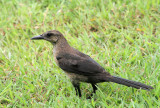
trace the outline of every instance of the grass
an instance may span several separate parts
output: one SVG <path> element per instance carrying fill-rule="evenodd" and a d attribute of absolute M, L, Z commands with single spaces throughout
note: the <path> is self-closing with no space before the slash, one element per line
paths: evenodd
<path fill-rule="evenodd" d="M 72 108 L 79 107 L 77 108 L 100 107 L 116 107 L 121 108 L 125 107 L 138 108 L 143 108 L 160 107 L 160 58 L 160 0 L 105 0 L 88 0 L 84 1 L 70 0 L 67 1 L 63 0 L 51 1 L 53 0 L 11 0 L 1 0 L 0 3 L 0 60 L 0 105 L 2 108 L 11 107 L 56 107 L 68 107 Z M 77 97 L 71 83 L 62 70 L 58 68 L 53 59 L 52 50 L 52 45 L 45 41 L 31 41 L 30 38 L 36 35 L 42 34 L 43 32 L 54 29 L 58 30 L 64 34 L 71 46 L 89 55 L 99 63 L 108 71 L 113 75 L 119 76 L 124 78 L 141 82 L 154 87 L 152 91 L 139 90 L 112 83 L 104 83 L 98 84 L 98 90 L 91 100 L 87 100 L 86 96 L 92 92 L 91 85 L 83 83 L 81 84 L 82 98 Z"/>

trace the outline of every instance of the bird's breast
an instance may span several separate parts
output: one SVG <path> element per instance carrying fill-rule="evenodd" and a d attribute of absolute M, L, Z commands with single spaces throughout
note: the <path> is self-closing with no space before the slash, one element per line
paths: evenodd
<path fill-rule="evenodd" d="M 70 79 L 71 81 L 84 82 L 88 82 L 88 77 L 81 75 L 73 73 L 67 72 L 65 70 L 65 72 Z"/>
<path fill-rule="evenodd" d="M 59 64 L 56 58 L 57 54 L 58 54 L 56 50 L 56 47 L 55 49 L 54 47 L 53 52 L 54 59 L 57 65 L 59 66 Z"/>

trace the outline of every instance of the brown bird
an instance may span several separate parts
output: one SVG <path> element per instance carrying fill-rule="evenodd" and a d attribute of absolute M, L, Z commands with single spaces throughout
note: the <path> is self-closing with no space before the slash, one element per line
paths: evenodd
<path fill-rule="evenodd" d="M 93 89 L 93 93 L 95 93 L 97 89 L 96 83 L 107 82 L 114 82 L 120 84 L 125 85 L 129 87 L 133 87 L 139 89 L 149 90 L 153 89 L 153 87 L 143 84 L 139 82 L 129 80 L 115 76 L 110 75 L 110 73 L 106 72 L 106 70 L 102 67 L 95 61 L 89 56 L 75 49 L 69 45 L 67 41 L 64 37 L 63 34 L 58 31 L 54 30 L 50 31 L 48 31 L 38 36 L 31 38 L 33 40 L 39 40 L 41 39 L 49 41 L 54 47 L 53 51 L 54 53 L 54 58 L 58 66 L 63 70 L 64 70 L 67 75 L 70 79 L 72 83 L 75 88 L 77 96 L 79 93 L 79 97 L 81 97 L 80 84 L 80 82 L 84 82 L 89 83 L 92 85 Z"/>

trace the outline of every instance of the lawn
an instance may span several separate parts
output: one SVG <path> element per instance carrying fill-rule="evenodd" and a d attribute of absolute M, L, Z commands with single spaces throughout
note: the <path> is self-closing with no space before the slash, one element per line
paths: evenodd
<path fill-rule="evenodd" d="M 136 108 L 143 108 L 160 107 L 160 0 L 82 0 L 0 0 L 0 107 L 4 108 L 9 107 L 13 107 L 20 108 L 24 107 L 41 108 L 47 107 L 74 108 L 103 108 L 105 107 L 110 108 L 114 107 L 121 108 L 125 107 Z M 59 30 L 66 38 L 71 46 L 89 55 L 108 71 L 113 75 L 140 82 L 153 86 L 155 88 L 150 91 L 140 90 L 113 83 L 104 83 L 98 84 L 98 88 L 97 92 L 92 99 L 85 99 L 92 92 L 92 88 L 90 84 L 82 83 L 81 85 L 82 97 L 80 98 L 76 96 L 75 91 L 70 81 L 63 71 L 55 64 L 52 51 L 53 47 L 49 42 L 43 41 L 31 41 L 30 38 L 43 33 L 49 30 L 55 30 L 53 29 Z"/>

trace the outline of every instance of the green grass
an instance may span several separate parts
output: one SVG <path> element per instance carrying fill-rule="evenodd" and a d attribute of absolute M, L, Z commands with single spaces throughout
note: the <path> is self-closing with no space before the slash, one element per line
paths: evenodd
<path fill-rule="evenodd" d="M 143 108 L 160 107 L 160 28 L 160 0 L 85 0 L 59 0 L 55 1 L 51 0 L 0 0 L 0 78 L 0 107 L 15 107 L 19 108 L 24 107 L 51 107 L 90 108 L 116 107 L 119 108 L 127 107 L 136 108 Z M 43 32 L 54 29 L 58 30 L 64 34 L 70 45 L 83 52 L 89 55 L 99 63 L 109 72 L 113 75 L 119 76 L 124 78 L 141 82 L 154 87 L 152 91 L 139 90 L 112 83 L 104 83 L 98 84 L 98 90 L 91 100 L 87 100 L 86 96 L 92 92 L 91 85 L 83 83 L 81 84 L 82 98 L 77 97 L 71 83 L 62 70 L 58 68 L 53 59 L 52 48 L 53 48 L 51 44 L 45 41 L 31 41 L 30 38 L 36 35 L 42 34 Z"/>

